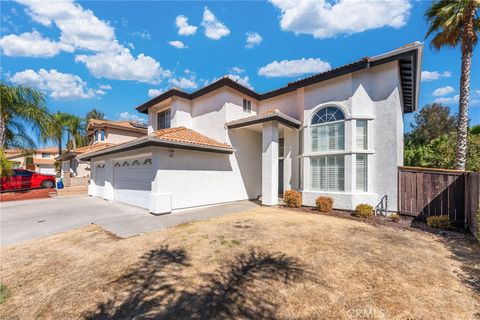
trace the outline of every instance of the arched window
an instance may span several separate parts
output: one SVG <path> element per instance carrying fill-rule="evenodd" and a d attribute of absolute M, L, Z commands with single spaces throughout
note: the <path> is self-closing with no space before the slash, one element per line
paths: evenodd
<path fill-rule="evenodd" d="M 343 120 L 345 119 L 344 114 L 339 108 L 335 107 L 326 107 L 316 112 L 313 117 L 312 120 L 311 124 L 314 125 L 321 124 Z"/>
<path fill-rule="evenodd" d="M 317 191 L 344 191 L 344 183 L 345 169 L 344 165 L 345 159 L 343 154 L 332 155 L 331 152 L 345 150 L 345 140 L 344 136 L 345 126 L 345 116 L 342 110 L 334 106 L 329 106 L 319 110 L 312 116 L 310 129 L 311 137 L 311 151 L 317 154 L 311 158 L 310 166 L 311 172 L 311 189 Z"/>
<path fill-rule="evenodd" d="M 345 117 L 343 111 L 336 107 L 330 106 L 321 109 L 314 114 L 311 123 L 311 146 L 312 152 L 334 151 L 339 150 L 344 150 L 344 121 Z"/>

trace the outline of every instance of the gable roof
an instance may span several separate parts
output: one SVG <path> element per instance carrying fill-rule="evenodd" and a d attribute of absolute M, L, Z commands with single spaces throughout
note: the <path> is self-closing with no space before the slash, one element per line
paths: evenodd
<path fill-rule="evenodd" d="M 88 152 L 78 156 L 78 158 L 85 161 L 89 161 L 93 158 L 100 156 L 126 151 L 148 146 L 155 146 L 211 152 L 228 154 L 232 153 L 236 150 L 227 143 L 223 143 L 190 129 L 183 127 L 177 127 L 173 128 L 158 130 L 148 135 L 123 143 L 97 151 Z"/>
<path fill-rule="evenodd" d="M 394 61 L 399 61 L 404 109 L 405 114 L 417 110 L 419 85 L 420 81 L 420 68 L 423 48 L 423 44 L 419 42 L 415 42 L 403 46 L 387 53 L 371 57 L 366 57 L 351 63 L 311 76 L 290 83 L 277 89 L 260 94 L 242 85 L 228 77 L 224 77 L 196 91 L 189 93 L 173 88 L 146 102 L 136 107 L 137 110 L 142 113 L 148 113 L 148 108 L 157 104 L 174 96 L 180 97 L 185 99 L 192 100 L 206 94 L 225 86 L 231 88 L 259 101 L 267 99 L 290 92 L 303 87 L 334 78 L 354 72 Z"/>
<path fill-rule="evenodd" d="M 297 119 L 291 117 L 281 112 L 277 109 L 270 109 L 258 114 L 251 116 L 230 121 L 225 124 L 230 129 L 242 127 L 264 122 L 267 121 L 276 120 L 281 123 L 285 125 L 296 129 L 300 128 L 302 122 Z"/>
<path fill-rule="evenodd" d="M 94 119 L 90 119 L 86 130 L 90 130 L 96 128 L 103 128 L 107 127 L 121 129 L 143 133 L 147 133 L 147 126 L 144 124 L 139 122 L 131 121 L 116 121 L 106 120 Z"/>

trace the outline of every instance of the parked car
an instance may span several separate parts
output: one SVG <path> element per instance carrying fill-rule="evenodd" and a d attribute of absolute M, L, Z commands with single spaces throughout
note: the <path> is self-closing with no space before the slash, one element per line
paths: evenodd
<path fill-rule="evenodd" d="M 55 175 L 43 174 L 32 171 L 21 169 L 14 169 L 14 172 L 12 176 L 2 177 L 0 181 L 1 181 L 1 192 L 10 191 L 30 189 L 37 188 L 51 188 L 55 186 Z"/>

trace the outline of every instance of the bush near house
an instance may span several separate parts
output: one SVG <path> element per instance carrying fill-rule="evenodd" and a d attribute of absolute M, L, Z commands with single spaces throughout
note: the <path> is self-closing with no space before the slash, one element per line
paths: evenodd
<path fill-rule="evenodd" d="M 373 216 L 373 208 L 371 205 L 365 204 L 360 204 L 356 206 L 354 214 L 355 216 L 363 218 L 369 218 Z"/>
<path fill-rule="evenodd" d="M 316 206 L 318 211 L 325 213 L 332 211 L 334 201 L 333 198 L 324 196 L 319 196 L 316 200 Z"/>
<path fill-rule="evenodd" d="M 300 192 L 293 190 L 288 190 L 284 192 L 283 200 L 284 202 L 287 207 L 296 208 L 300 208 L 302 205 L 302 196 Z"/>
<path fill-rule="evenodd" d="M 391 221 L 395 222 L 399 222 L 400 220 L 400 215 L 396 213 L 392 214 L 391 213 L 388 217 Z"/>
<path fill-rule="evenodd" d="M 442 216 L 433 216 L 427 217 L 426 221 L 428 226 L 433 228 L 444 229 L 450 229 L 452 226 L 451 221 L 450 221 L 448 216 L 444 215 Z"/>

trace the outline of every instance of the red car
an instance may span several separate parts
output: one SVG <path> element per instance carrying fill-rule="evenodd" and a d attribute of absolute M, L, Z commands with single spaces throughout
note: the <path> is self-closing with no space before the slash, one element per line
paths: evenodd
<path fill-rule="evenodd" d="M 1 181 L 1 192 L 10 191 L 29 189 L 38 188 L 51 188 L 55 186 L 55 175 L 42 174 L 35 172 L 27 170 L 21 169 L 13 169 L 14 172 L 12 176 L 2 177 L 0 181 Z"/>

